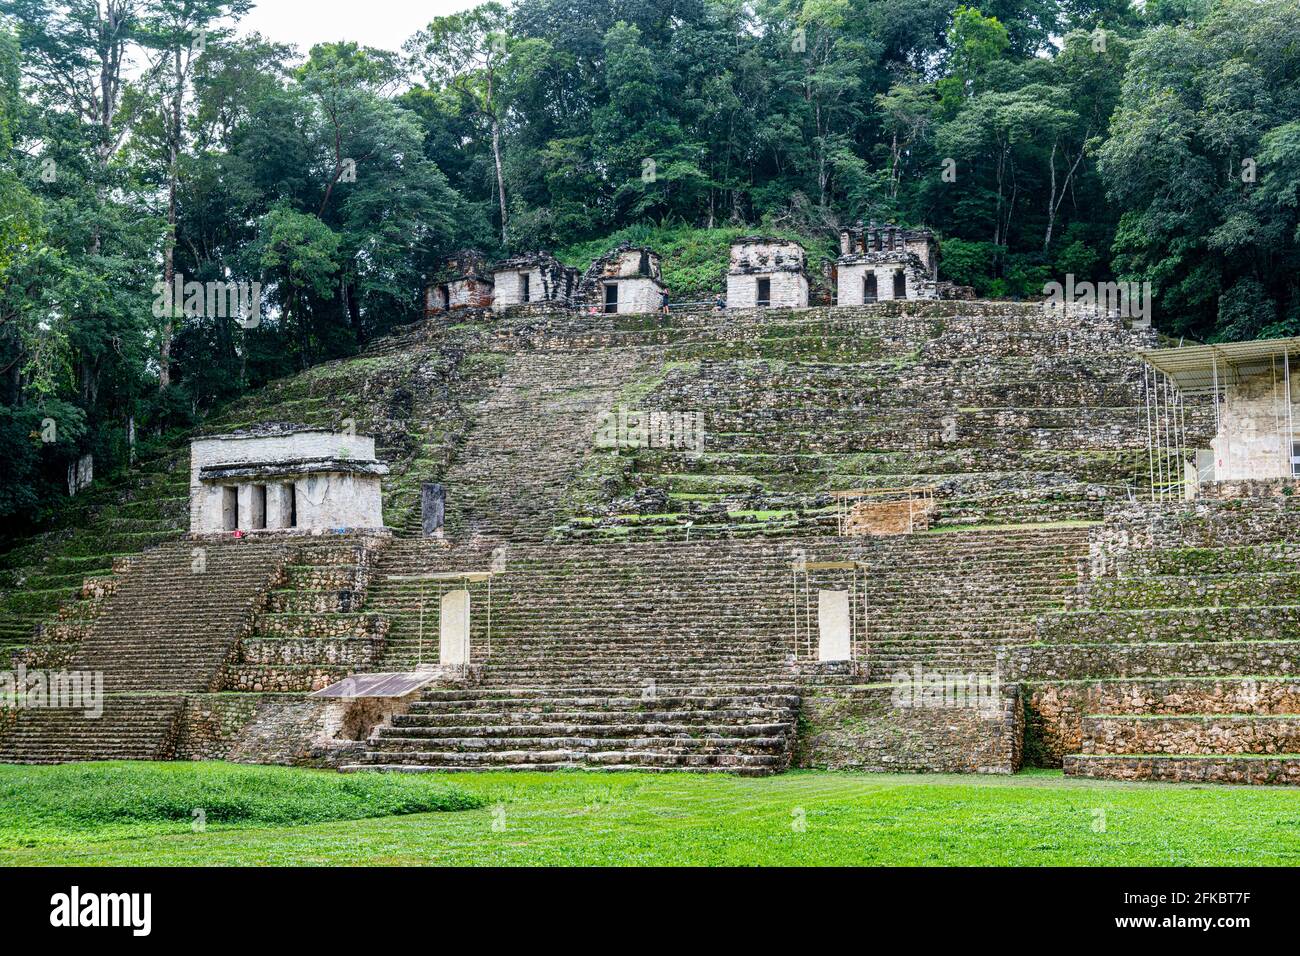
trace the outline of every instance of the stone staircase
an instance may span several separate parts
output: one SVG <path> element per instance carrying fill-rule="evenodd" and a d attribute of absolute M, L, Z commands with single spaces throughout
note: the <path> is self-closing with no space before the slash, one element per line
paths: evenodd
<path fill-rule="evenodd" d="M 122 758 L 145 759 L 168 755 L 185 693 L 216 691 L 223 683 L 225 667 L 287 557 L 283 545 L 247 541 L 205 545 L 185 541 L 162 545 L 139 556 L 118 580 L 96 615 L 82 627 L 48 628 L 19 658 L 29 669 L 50 668 L 100 675 L 105 696 L 102 716 L 87 716 L 84 709 L 20 708 L 8 733 L 0 737 L 0 762 L 33 763 Z"/>
<path fill-rule="evenodd" d="M 1102 778 L 1259 784 L 1300 783 L 1300 577 L 1295 561 L 1300 555 L 1299 509 L 1284 498 L 1249 502 L 1210 500 L 1134 509 L 1114 516 L 1098 533 L 1093 558 L 1099 572 L 1083 583 L 1072 610 L 1044 615 L 1037 627 L 1036 643 L 1023 649 L 1013 669 L 1033 686 L 1032 699 L 1041 716 L 1050 749 L 1061 759 L 1067 774 Z M 1108 554 L 1104 544 L 1119 532 L 1129 543 Z"/>
<path fill-rule="evenodd" d="M 992 667 L 994 641 L 1025 640 L 1040 609 L 1063 604 L 1086 546 L 1085 529 L 1042 527 L 874 539 L 796 539 L 781 541 L 634 542 L 620 545 L 535 544 L 510 547 L 492 587 L 491 653 L 489 657 L 485 590 L 471 592 L 473 658 L 484 670 L 480 687 L 428 690 L 408 713 L 376 733 L 363 766 L 408 770 L 593 767 L 777 772 L 790 760 L 802 679 L 792 667 L 792 561 L 859 560 L 867 565 L 863 578 L 883 585 L 869 592 L 868 660 L 871 673 L 887 680 L 897 668 Z M 437 586 L 398 579 L 429 571 L 486 570 L 502 554 L 491 540 L 463 545 L 400 539 L 381 557 L 366 606 L 392 622 L 382 669 L 407 669 L 436 655 L 440 601 Z M 822 676 L 817 681 L 853 681 L 853 677 Z"/>
<path fill-rule="evenodd" d="M 288 560 L 254 618 L 250 633 L 239 641 L 234 660 L 225 668 L 223 690 L 259 692 L 308 692 L 318 690 L 356 671 L 371 669 L 382 655 L 389 622 L 378 614 L 362 611 L 376 559 L 388 542 L 383 536 L 349 536 L 301 539 L 288 546 Z"/>
<path fill-rule="evenodd" d="M 550 349 L 508 355 L 497 387 L 468 412 L 471 422 L 463 446 L 446 471 L 444 482 L 447 488 L 446 534 L 461 540 L 485 534 L 514 541 L 542 540 L 566 509 L 565 494 L 590 451 L 600 415 L 616 405 L 619 395 L 637 375 L 643 360 L 635 350 L 554 351 Z M 403 527 L 407 533 L 419 532 L 418 512 Z"/>
<path fill-rule="evenodd" d="M 518 688 L 510 687 L 426 691 L 408 714 L 395 716 L 392 726 L 379 729 L 364 762 L 343 769 L 380 769 L 413 772 L 481 770 L 553 770 L 557 769 L 725 771 L 751 776 L 779 772 L 789 765 L 799 699 L 793 686 L 675 686 L 655 689 L 652 694 L 627 684 L 600 688 L 586 683 L 579 687 Z"/>
<path fill-rule="evenodd" d="M 57 616 L 62 606 L 78 601 L 78 593 L 87 577 L 111 575 L 114 563 L 131 558 L 145 549 L 179 537 L 188 519 L 188 458 L 183 465 L 179 456 L 171 452 L 143 463 L 139 470 L 99 482 L 73 500 L 58 527 L 18 544 L 0 556 L 0 660 L 30 644 L 39 627 Z"/>

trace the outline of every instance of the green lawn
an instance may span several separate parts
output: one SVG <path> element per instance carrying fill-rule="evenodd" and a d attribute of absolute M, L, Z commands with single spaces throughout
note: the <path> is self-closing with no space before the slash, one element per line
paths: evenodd
<path fill-rule="evenodd" d="M 342 776 L 322 772 L 209 764 L 105 764 L 31 769 L 0 766 L 0 865 L 76 864 L 159 865 L 249 864 L 668 865 L 688 864 L 1099 865 L 1297 865 L 1300 861 L 1300 793 L 1289 789 L 1110 784 L 1065 779 L 1058 773 L 1036 772 L 1011 778 L 798 772 L 762 779 L 671 774 L 465 774 L 441 776 Z M 206 805 L 208 826 L 195 833 L 191 812 Z M 212 819 L 219 807 L 244 807 L 225 821 Z M 422 802 L 456 812 L 410 812 Z"/>

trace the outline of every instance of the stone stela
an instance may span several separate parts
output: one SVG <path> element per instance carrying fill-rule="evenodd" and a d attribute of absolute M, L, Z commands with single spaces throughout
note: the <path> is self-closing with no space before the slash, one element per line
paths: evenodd
<path fill-rule="evenodd" d="M 492 581 L 496 571 L 447 571 L 413 575 L 394 575 L 389 577 L 390 582 L 415 583 L 419 590 L 419 614 L 417 656 L 417 668 L 436 667 L 444 671 L 462 672 L 471 665 L 474 657 L 471 636 L 471 586 L 480 586 L 485 600 L 484 659 L 491 658 L 492 622 Z M 438 662 L 424 660 L 425 626 L 430 594 L 425 587 L 434 584 L 439 626 Z"/>

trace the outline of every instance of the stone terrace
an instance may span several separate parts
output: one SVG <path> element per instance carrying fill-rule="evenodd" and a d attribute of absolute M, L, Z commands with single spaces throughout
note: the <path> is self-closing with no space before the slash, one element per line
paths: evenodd
<path fill-rule="evenodd" d="M 1300 595 L 1298 509 L 1288 498 L 1198 502 L 1140 508 L 1115 513 L 1094 535 L 1091 578 L 1082 585 L 1075 609 L 1048 614 L 1038 621 L 1036 643 L 1011 653 L 1007 669 L 1030 686 L 1030 704 L 1048 762 L 1063 761 L 1067 773 L 1093 777 L 1245 783 L 1300 783 Z"/>
<path fill-rule="evenodd" d="M 888 680 L 894 671 L 915 666 L 991 669 L 996 647 L 1030 639 L 1036 614 L 1063 605 L 1086 547 L 1086 533 L 1076 528 L 1040 527 L 882 539 L 794 539 L 776 542 L 749 541 L 645 542 L 591 545 L 524 545 L 507 549 L 506 569 L 493 583 L 490 659 L 483 593 L 475 593 L 472 643 L 485 674 L 481 688 L 433 691 L 392 729 L 379 731 L 368 764 L 405 769 L 598 766 L 766 771 L 781 770 L 791 759 L 794 713 L 805 682 L 791 667 L 794 605 L 791 564 L 800 553 L 810 560 L 861 560 L 869 589 L 868 658 L 873 678 Z M 398 541 L 380 558 L 366 607 L 391 623 L 383 669 L 400 669 L 436 653 L 438 589 L 397 578 L 431 570 L 481 570 L 492 560 L 486 547 L 448 547 L 425 541 Z"/>
<path fill-rule="evenodd" d="M 716 535 L 723 536 L 835 533 L 831 491 L 848 488 L 934 485 L 941 526 L 1100 519 L 1107 501 L 1122 500 L 1145 476 L 1145 420 L 1134 348 L 1150 341 L 1150 333 L 1129 331 L 1116 319 L 1045 313 L 1041 306 L 1000 303 L 894 303 L 868 307 L 745 312 L 691 316 L 578 317 L 533 328 L 518 324 L 498 334 L 536 348 L 638 349 L 648 354 L 646 373 L 620 396 L 621 405 L 642 410 L 704 414 L 705 451 L 639 448 L 590 454 L 569 498 L 575 512 L 561 530 L 568 537 Z"/>
<path fill-rule="evenodd" d="M 113 676 L 98 741 L 77 719 L 23 713 L 0 760 L 168 755 L 184 698 L 233 690 L 293 698 L 353 671 L 409 667 L 416 656 L 419 595 L 393 576 L 456 568 L 482 570 L 503 554 L 506 568 L 493 585 L 493 654 L 478 687 L 432 691 L 372 739 L 365 763 L 404 769 L 597 766 L 773 772 L 791 762 L 799 701 L 810 685 L 789 666 L 791 564 L 797 556 L 865 562 L 872 681 L 913 666 L 988 668 L 998 648 L 1030 640 L 1035 616 L 1063 606 L 1086 550 L 1084 520 L 1096 518 L 1146 464 L 1131 349 L 1146 338 L 1107 319 L 1045 314 L 1038 305 L 934 302 L 693 316 L 461 315 L 457 325 L 421 323 L 375 344 L 367 353 L 280 381 L 228 408 L 206 427 L 217 432 L 269 420 L 338 428 L 349 417 L 392 465 L 384 512 L 398 539 L 241 542 L 208 548 L 230 579 L 190 573 L 192 544 L 183 540 L 185 461 L 168 451 L 123 480 L 92 489 L 81 509 L 85 524 L 35 539 L 0 558 L 4 606 L 24 612 L 5 635 L 14 649 L 29 643 L 37 621 L 47 621 L 26 657 L 35 666 L 85 665 Z M 940 531 L 890 539 L 837 539 L 827 491 L 848 487 L 920 483 L 938 485 Z M 649 449 L 598 450 L 594 438 L 600 414 L 619 407 L 704 413 L 708 439 L 702 456 Z M 442 481 L 448 488 L 447 541 L 416 538 L 421 481 Z M 484 607 L 475 596 L 475 647 L 486 652 Z M 426 635 L 437 635 L 437 613 L 426 614 Z M 854 678 L 829 676 L 823 686 L 848 686 Z"/>

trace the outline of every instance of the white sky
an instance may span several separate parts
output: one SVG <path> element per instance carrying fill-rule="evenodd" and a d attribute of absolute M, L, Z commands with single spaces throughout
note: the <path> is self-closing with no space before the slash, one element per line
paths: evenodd
<path fill-rule="evenodd" d="M 259 32 L 270 40 L 296 44 L 303 55 L 318 42 L 351 41 L 367 46 L 396 50 L 413 34 L 427 25 L 432 18 L 477 6 L 476 0 L 257 0 L 256 5 L 238 24 L 239 33 Z"/>

